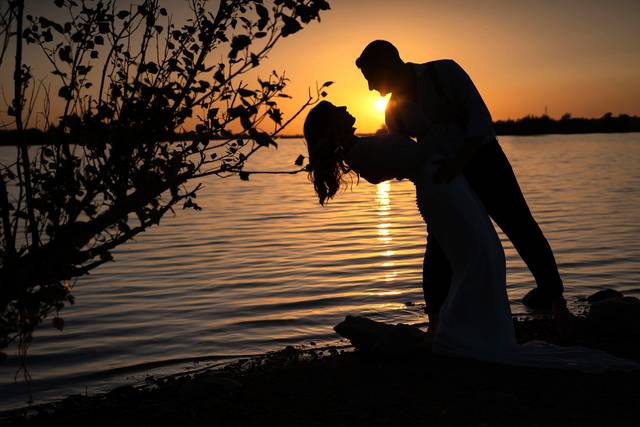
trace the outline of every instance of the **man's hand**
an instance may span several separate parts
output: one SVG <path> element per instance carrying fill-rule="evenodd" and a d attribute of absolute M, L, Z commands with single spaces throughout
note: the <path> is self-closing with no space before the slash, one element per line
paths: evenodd
<path fill-rule="evenodd" d="M 443 159 L 438 162 L 439 167 L 434 175 L 433 180 L 435 184 L 447 184 L 452 181 L 455 177 L 461 173 L 463 169 L 463 164 L 459 160 L 455 159 Z"/>

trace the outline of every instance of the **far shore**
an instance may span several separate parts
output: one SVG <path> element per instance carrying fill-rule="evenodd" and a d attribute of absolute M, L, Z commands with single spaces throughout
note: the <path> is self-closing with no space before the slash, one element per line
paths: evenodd
<path fill-rule="evenodd" d="M 496 136 L 532 136 L 555 135 L 591 134 L 613 134 L 636 133 L 640 133 L 640 129 L 636 130 L 624 131 L 608 131 L 592 132 L 588 131 L 564 132 L 516 132 L 506 133 L 496 132 Z M 0 133 L 0 147 L 16 147 L 21 145 L 12 138 L 8 139 L 4 139 Z M 39 146 L 48 144 L 44 138 L 35 138 L 26 144 L 30 146 Z M 279 136 L 275 139 L 303 139 L 304 135 L 297 135 L 293 134 Z M 225 138 L 217 137 L 210 138 L 211 141 L 222 140 L 237 139 L 242 137 L 234 137 Z M 357 136 L 364 137 L 376 135 L 378 133 L 358 133 Z M 188 137 L 183 137 L 173 140 L 175 142 L 192 140 Z"/>
<path fill-rule="evenodd" d="M 570 114 L 566 114 L 559 119 L 553 119 L 546 115 L 540 116 L 529 115 L 519 119 L 498 120 L 494 122 L 494 128 L 498 136 L 519 136 L 580 134 L 603 133 L 631 133 L 640 132 L 640 116 L 631 116 L 623 113 L 617 116 L 608 113 L 599 118 L 573 118 Z M 14 130 L 0 130 L 0 146 L 16 146 L 25 141 L 28 145 L 61 144 L 81 144 L 81 141 L 68 141 L 59 132 L 53 131 L 45 133 L 37 129 L 26 129 L 24 135 L 20 135 Z M 197 139 L 219 140 L 242 139 L 249 139 L 242 135 L 229 135 L 225 136 L 213 135 L 197 135 L 190 132 L 171 135 L 164 138 L 173 142 L 186 141 Z M 277 139 L 303 138 L 302 134 L 290 134 L 288 135 L 277 135 Z M 385 125 L 375 133 L 363 133 L 359 136 L 369 136 L 379 133 L 386 133 Z"/>

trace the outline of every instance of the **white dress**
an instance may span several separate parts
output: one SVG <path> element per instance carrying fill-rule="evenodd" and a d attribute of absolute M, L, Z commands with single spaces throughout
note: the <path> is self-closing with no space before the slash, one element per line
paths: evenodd
<path fill-rule="evenodd" d="M 512 365 L 537 367 L 579 369 L 585 371 L 640 369 L 640 364 L 597 350 L 583 347 L 563 347 L 539 341 L 518 345 L 506 290 L 506 268 L 503 247 L 490 219 L 482 204 L 463 176 L 459 175 L 448 184 L 435 184 L 432 178 L 442 157 L 437 150 L 427 150 L 431 155 L 416 166 L 416 160 L 422 148 L 406 137 L 396 136 L 369 137 L 348 153 L 349 164 L 367 180 L 375 182 L 395 176 L 405 177 L 410 176 L 415 184 L 418 208 L 446 255 L 452 270 L 452 280 L 449 292 L 440 312 L 438 329 L 434 337 L 433 351 L 438 354 Z M 440 129 L 433 132 L 428 139 L 442 143 L 442 138 L 458 138 L 455 129 L 444 130 Z M 401 174 L 402 165 L 410 170 Z"/>

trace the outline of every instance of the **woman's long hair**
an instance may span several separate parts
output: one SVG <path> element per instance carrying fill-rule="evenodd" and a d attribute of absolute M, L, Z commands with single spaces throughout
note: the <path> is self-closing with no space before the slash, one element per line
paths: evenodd
<path fill-rule="evenodd" d="M 331 112 L 335 107 L 330 102 L 322 101 L 310 110 L 305 120 L 304 127 L 304 136 L 306 140 L 309 156 L 309 178 L 313 183 L 321 205 L 324 205 L 327 200 L 332 198 L 340 188 L 344 181 L 344 176 L 348 174 L 351 170 L 344 160 L 344 154 L 342 148 L 338 143 L 331 121 Z"/>

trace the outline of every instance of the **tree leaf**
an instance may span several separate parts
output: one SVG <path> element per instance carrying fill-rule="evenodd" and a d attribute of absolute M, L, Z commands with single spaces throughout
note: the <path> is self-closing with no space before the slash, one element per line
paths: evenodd
<path fill-rule="evenodd" d="M 282 116 L 281 111 L 277 108 L 273 108 L 268 111 L 269 118 L 270 117 L 276 124 L 280 125 L 282 122 Z"/>
<path fill-rule="evenodd" d="M 64 319 L 56 316 L 52 320 L 52 326 L 60 331 L 62 331 L 64 327 Z"/>
<path fill-rule="evenodd" d="M 240 117 L 240 121 L 244 129 L 247 130 L 253 127 L 252 121 L 248 115 L 244 115 Z"/>
<path fill-rule="evenodd" d="M 284 15 L 281 16 L 284 25 L 281 33 L 283 37 L 286 37 L 297 32 L 303 28 L 298 21 L 294 18 Z"/>
<path fill-rule="evenodd" d="M 271 136 L 263 132 L 256 132 L 252 137 L 258 145 L 263 146 L 276 145 Z"/>
<path fill-rule="evenodd" d="M 261 31 L 264 29 L 267 24 L 269 20 L 269 13 L 267 9 L 262 5 L 258 3 L 255 4 L 256 11 L 259 17 L 259 19 L 257 25 L 259 30 Z"/>
<path fill-rule="evenodd" d="M 109 33 L 111 28 L 109 22 L 101 22 L 98 25 L 99 31 L 102 35 L 103 34 Z"/>
<path fill-rule="evenodd" d="M 240 88 L 239 90 L 238 88 L 238 94 L 242 97 L 248 97 L 256 95 L 254 94 L 256 93 L 252 90 L 249 90 L 244 88 Z"/>
<path fill-rule="evenodd" d="M 239 36 L 234 36 L 231 43 L 231 48 L 238 51 L 243 49 L 250 45 L 251 44 L 251 40 L 249 36 L 245 35 L 237 35 Z"/>
<path fill-rule="evenodd" d="M 59 89 L 58 96 L 59 96 L 67 100 L 69 100 L 73 99 L 73 96 L 71 88 L 68 86 L 63 86 Z"/>
<path fill-rule="evenodd" d="M 71 57 L 71 46 L 67 45 L 59 49 L 58 50 L 58 55 L 61 61 L 68 63 L 72 63 L 73 61 Z"/>

